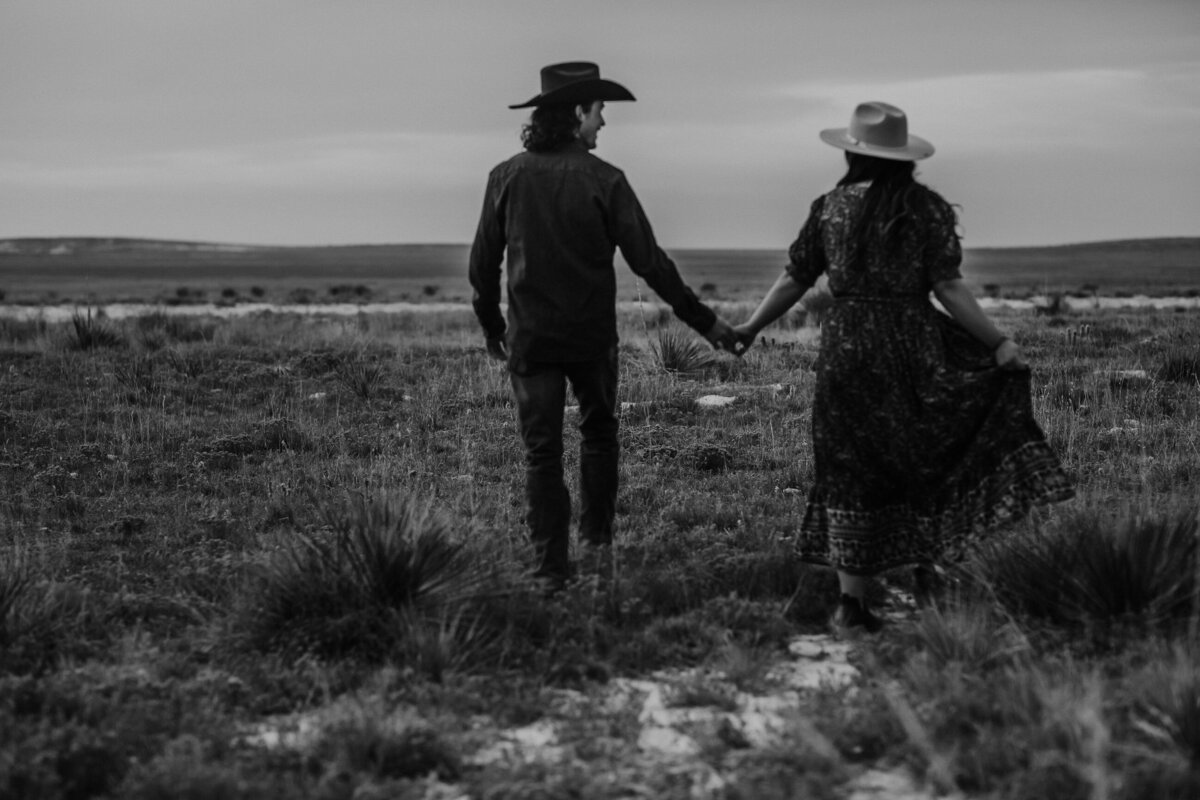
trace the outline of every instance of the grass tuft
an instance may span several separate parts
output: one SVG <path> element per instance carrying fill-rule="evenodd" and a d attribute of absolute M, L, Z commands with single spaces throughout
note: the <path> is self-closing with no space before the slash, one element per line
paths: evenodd
<path fill-rule="evenodd" d="M 974 672 L 1009 663 L 1019 656 L 1029 651 L 1029 642 L 1014 623 L 998 620 L 995 609 L 984 603 L 975 601 L 941 607 L 933 606 L 922 609 L 916 617 L 904 630 L 904 638 L 911 642 L 911 648 L 919 650 L 941 668 L 955 663 Z"/>
<path fill-rule="evenodd" d="M 121 334 L 100 315 L 93 316 L 90 307 L 85 316 L 75 313 L 72 318 L 72 325 L 67 345 L 72 349 L 81 350 L 89 350 L 101 348 L 114 348 L 124 345 L 125 341 Z"/>
<path fill-rule="evenodd" d="M 1200 349 L 1191 348 L 1187 349 L 1177 349 L 1166 354 L 1158 370 L 1158 376 L 1160 380 L 1178 383 L 1195 384 L 1200 382 Z"/>
<path fill-rule="evenodd" d="M 448 642 L 464 642 L 478 646 L 483 635 L 468 616 L 494 589 L 493 571 L 472 557 L 453 537 L 447 520 L 410 497 L 381 495 L 355 498 L 344 507 L 321 507 L 327 530 L 316 533 L 301 533 L 262 568 L 245 598 L 244 619 L 251 640 L 262 649 L 296 650 L 323 656 L 358 655 L 376 659 L 390 653 L 436 667 L 435 673 L 460 662 L 462 650 L 447 655 Z M 437 633 L 426 633 L 421 623 L 432 619 Z"/>
<path fill-rule="evenodd" d="M 1029 529 L 982 548 L 974 571 L 1009 610 L 1058 623 L 1114 623 L 1124 620 L 1159 626 L 1184 620 L 1197 609 L 1197 517 L 1194 511 L 1110 518 L 1101 512 L 1085 510 L 1063 520 L 1061 525 L 1044 531 Z"/>
<path fill-rule="evenodd" d="M 712 366 L 715 362 L 710 346 L 697 338 L 691 332 L 683 332 L 673 328 L 665 328 L 658 331 L 657 344 L 651 342 L 651 348 L 656 362 L 661 369 L 672 374 L 693 374 L 698 373 Z"/>
<path fill-rule="evenodd" d="M 378 362 L 356 357 L 337 360 L 334 365 L 334 372 L 341 384 L 351 391 L 355 396 L 364 401 L 369 401 L 375 396 L 383 378 L 384 372 L 382 364 Z"/>

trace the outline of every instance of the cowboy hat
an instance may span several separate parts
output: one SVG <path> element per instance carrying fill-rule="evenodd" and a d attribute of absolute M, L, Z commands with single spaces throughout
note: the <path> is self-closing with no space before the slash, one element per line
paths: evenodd
<path fill-rule="evenodd" d="M 594 62 L 561 62 L 544 67 L 540 72 L 542 92 L 524 103 L 508 106 L 513 109 L 556 104 L 576 104 L 598 100 L 607 101 L 635 101 L 634 97 L 626 88 L 615 82 L 600 78 L 599 68 Z"/>
<path fill-rule="evenodd" d="M 825 129 L 820 132 L 820 138 L 826 143 L 844 150 L 885 159 L 913 161 L 930 157 L 936 149 L 929 141 L 908 133 L 906 116 L 902 110 L 890 104 L 875 101 L 858 104 L 852 116 L 849 127 Z"/>

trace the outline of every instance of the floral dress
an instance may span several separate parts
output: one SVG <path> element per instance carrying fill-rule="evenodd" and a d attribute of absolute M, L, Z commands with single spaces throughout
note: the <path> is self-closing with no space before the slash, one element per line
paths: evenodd
<path fill-rule="evenodd" d="M 789 252 L 789 275 L 804 288 L 825 272 L 834 301 L 823 315 L 812 425 L 816 474 L 797 544 L 803 560 L 866 576 L 900 565 L 958 560 L 970 539 L 1025 515 L 1032 506 L 1070 499 L 1074 489 L 1032 415 L 1030 371 L 997 369 L 991 352 L 929 301 L 933 283 L 960 277 L 961 252 L 951 206 L 932 192 L 932 215 L 908 223 L 898 242 L 887 248 L 871 244 L 854 265 L 850 232 L 867 188 L 863 184 L 837 188 L 814 202 L 809 216 Z"/>

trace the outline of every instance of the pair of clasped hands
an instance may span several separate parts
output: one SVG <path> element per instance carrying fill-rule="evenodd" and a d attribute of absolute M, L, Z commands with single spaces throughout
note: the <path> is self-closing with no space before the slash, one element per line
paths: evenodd
<path fill-rule="evenodd" d="M 757 334 L 751 331 L 744 325 L 732 326 L 718 317 L 713 326 L 704 336 L 714 348 L 722 349 L 739 357 L 745 354 L 752 344 Z"/>

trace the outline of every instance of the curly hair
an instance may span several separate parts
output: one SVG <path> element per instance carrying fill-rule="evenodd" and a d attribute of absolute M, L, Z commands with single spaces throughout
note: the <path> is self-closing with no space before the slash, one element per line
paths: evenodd
<path fill-rule="evenodd" d="M 590 103 L 567 104 L 536 107 L 522 130 L 521 139 L 525 149 L 531 152 L 546 152 L 560 149 L 575 140 L 580 124 L 575 112 L 576 106 L 590 107 Z"/>
<path fill-rule="evenodd" d="M 866 181 L 872 182 L 864 198 L 860 215 L 852 226 L 851 239 L 860 246 L 855 247 L 855 261 L 873 244 L 888 248 L 897 243 L 911 221 L 942 219 L 947 212 L 957 226 L 957 216 L 953 207 L 934 190 L 918 182 L 915 177 L 915 162 L 880 158 L 846 151 L 848 170 L 836 185 L 843 186 Z"/>

